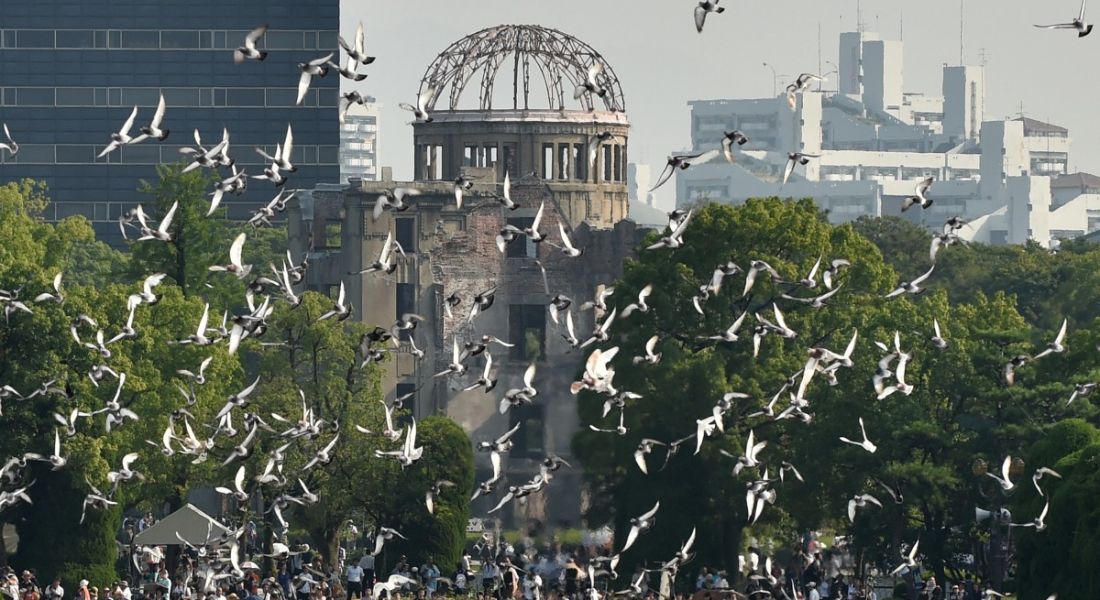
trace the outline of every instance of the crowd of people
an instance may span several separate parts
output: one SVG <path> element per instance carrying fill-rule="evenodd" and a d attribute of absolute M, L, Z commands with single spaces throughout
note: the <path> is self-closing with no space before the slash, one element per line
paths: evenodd
<path fill-rule="evenodd" d="M 68 594 L 57 579 L 41 587 L 33 570 L 0 573 L 0 600 L 257 600 L 426 600 L 436 597 L 467 597 L 479 600 L 538 600 L 554 598 L 594 600 L 616 591 L 647 600 L 656 600 L 663 593 L 674 599 L 729 600 L 737 593 L 753 597 L 793 600 L 886 600 L 893 595 L 874 588 L 870 580 L 850 581 L 845 574 L 855 572 L 852 557 L 842 549 L 826 549 L 811 538 L 786 553 L 787 561 L 764 560 L 762 550 L 751 546 L 738 574 L 703 566 L 697 571 L 679 573 L 674 583 L 663 581 L 658 565 L 639 565 L 632 574 L 611 572 L 607 547 L 585 545 L 573 547 L 545 544 L 540 548 L 529 540 L 517 548 L 505 542 L 487 543 L 488 536 L 466 553 L 457 565 L 440 565 L 431 557 L 416 566 L 403 554 L 387 568 L 367 551 L 349 554 L 343 547 L 329 565 L 315 551 L 296 552 L 274 563 L 274 572 L 262 573 L 258 563 L 242 562 L 245 576 L 239 579 L 212 572 L 200 549 L 191 547 L 180 552 L 174 572 L 169 572 L 166 547 L 134 547 L 125 559 L 133 568 L 131 579 L 100 583 L 83 580 Z M 981 600 L 985 597 L 975 580 L 940 586 L 934 577 L 921 577 L 920 573 L 906 573 L 905 600 Z M 244 524 L 244 557 L 259 556 L 261 550 L 255 525 Z M 124 529 L 133 536 L 156 523 L 151 512 L 140 519 L 128 520 Z M 376 582 L 391 584 L 375 590 Z"/>

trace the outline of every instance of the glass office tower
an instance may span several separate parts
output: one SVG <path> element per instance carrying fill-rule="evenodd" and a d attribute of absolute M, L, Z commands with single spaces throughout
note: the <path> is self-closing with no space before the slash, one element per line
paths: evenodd
<path fill-rule="evenodd" d="M 338 50 L 339 0 L 3 0 L 0 4 L 0 122 L 7 123 L 21 150 L 15 158 L 0 152 L 0 184 L 27 177 L 47 182 L 53 202 L 46 217 L 53 220 L 80 213 L 92 221 L 104 240 L 119 242 L 118 215 L 148 198 L 136 191 L 141 180 L 155 180 L 155 164 L 183 160 L 179 147 L 194 146 L 193 130 L 198 129 L 207 148 L 221 140 L 223 127 L 230 131 L 230 155 L 251 175 L 262 175 L 264 160 L 252 148 L 259 145 L 272 154 L 291 123 L 295 135 L 292 162 L 299 167 L 286 184 L 287 188 L 312 188 L 316 183 L 339 181 L 338 73 L 333 69 L 326 78 L 315 77 L 302 106 L 295 105 L 299 75 L 297 64 Z M 95 158 L 137 105 L 140 109 L 131 134 L 151 120 L 162 92 L 168 106 L 162 127 L 171 130 L 165 142 L 150 140 Z M 277 193 L 271 182 L 251 179 L 243 196 L 227 196 L 230 218 L 247 218 L 251 211 Z M 248 31 L 265 22 L 270 28 L 258 46 L 270 52 L 265 61 L 234 63 L 233 50 L 242 44 Z"/>

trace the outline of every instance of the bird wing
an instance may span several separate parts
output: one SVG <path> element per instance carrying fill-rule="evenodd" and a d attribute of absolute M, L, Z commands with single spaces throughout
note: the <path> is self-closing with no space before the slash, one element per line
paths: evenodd
<path fill-rule="evenodd" d="M 1003 480 L 1007 483 L 1010 482 L 1011 456 L 1006 456 L 1005 460 L 1003 461 L 1001 471 Z"/>
<path fill-rule="evenodd" d="M 697 32 L 701 33 L 705 24 L 707 12 L 702 6 L 697 5 L 694 10 L 694 20 Z"/>
<path fill-rule="evenodd" d="M 1060 345 L 1063 343 L 1066 335 L 1067 329 L 1068 320 L 1064 319 L 1058 334 L 1057 335 L 1054 342 L 1055 344 Z"/>
<path fill-rule="evenodd" d="M 938 338 L 942 338 L 940 327 L 938 321 L 938 319 L 934 318 L 934 328 L 935 336 Z"/>
<path fill-rule="evenodd" d="M 559 221 L 559 230 L 561 239 L 564 245 L 567 249 L 571 251 L 575 251 L 576 249 L 571 242 L 567 234 L 563 223 Z"/>
<path fill-rule="evenodd" d="M 281 158 L 289 163 L 293 146 L 293 133 L 291 125 L 288 123 L 287 131 L 285 137 L 282 147 L 282 151 Z"/>
<path fill-rule="evenodd" d="M 175 201 L 158 226 L 158 230 L 162 233 L 167 233 L 178 207 L 178 201 Z"/>
<path fill-rule="evenodd" d="M 204 336 L 207 328 L 209 313 L 209 304 L 207 303 L 204 307 L 204 312 L 200 320 L 198 325 L 197 332 L 198 336 Z"/>
<path fill-rule="evenodd" d="M 268 24 L 263 24 L 249 32 L 246 36 L 245 41 L 246 48 L 247 47 L 254 50 L 256 41 L 265 34 L 268 28 Z"/>
<path fill-rule="evenodd" d="M 911 283 L 914 285 L 918 285 L 922 282 L 926 280 L 932 273 L 936 264 L 932 264 L 928 271 L 923 274 L 915 279 Z"/>
<path fill-rule="evenodd" d="M 671 164 L 666 164 L 666 165 L 660 177 L 657 182 L 649 191 L 651 192 L 655 190 L 665 183 L 669 179 L 673 173 L 675 169 Z"/>
<path fill-rule="evenodd" d="M 623 547 L 619 552 L 623 552 L 630 548 L 636 540 L 641 530 L 636 526 L 632 526 L 629 532 L 625 543 Z"/>
<path fill-rule="evenodd" d="M 241 257 L 243 245 L 246 239 L 246 232 L 241 232 L 234 240 L 230 248 L 229 254 L 230 258 L 230 263 L 240 268 L 242 265 L 242 259 Z"/>
<path fill-rule="evenodd" d="M 123 124 L 118 133 L 125 135 L 129 132 L 132 127 L 137 115 L 138 111 L 138 107 L 134 106 L 132 111 L 127 120 Z"/>
<path fill-rule="evenodd" d="M 296 103 L 296 105 L 300 105 L 302 102 L 309 88 L 311 82 L 312 76 L 309 72 L 303 71 L 300 76 L 298 84 L 298 93 Z"/>
<path fill-rule="evenodd" d="M 541 222 L 543 216 L 545 203 L 541 201 L 538 211 L 537 211 L 531 226 L 531 231 L 537 233 L 538 228 Z"/>
<path fill-rule="evenodd" d="M 362 57 L 364 53 L 364 45 L 365 47 L 364 38 L 365 38 L 363 25 L 361 21 L 360 21 L 357 26 L 355 38 L 355 49 L 356 53 Z"/>
<path fill-rule="evenodd" d="M 151 122 L 151 127 L 158 127 L 162 121 L 166 111 L 166 105 L 164 95 L 160 94 L 158 105 Z"/>
<path fill-rule="evenodd" d="M 493 471 L 493 481 L 500 477 L 501 471 L 501 457 L 500 453 L 496 451 L 492 451 L 490 454 L 490 459 Z"/>
<path fill-rule="evenodd" d="M 796 162 L 792 159 L 788 159 L 784 169 L 783 184 L 786 184 L 790 176 L 793 172 Z"/>
<path fill-rule="evenodd" d="M 660 504 L 659 499 L 649 511 L 638 517 L 639 521 L 647 521 L 653 518 L 656 514 L 659 508 Z"/>
<path fill-rule="evenodd" d="M 524 374 L 523 379 L 524 385 L 529 388 L 533 388 L 533 380 L 536 370 L 536 365 L 532 362 L 527 368 Z"/>

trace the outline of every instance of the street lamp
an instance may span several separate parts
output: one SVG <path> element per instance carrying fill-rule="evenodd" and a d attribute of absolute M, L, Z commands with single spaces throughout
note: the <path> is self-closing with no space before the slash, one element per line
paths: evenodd
<path fill-rule="evenodd" d="M 819 81 L 818 90 L 819 92 L 822 91 L 822 86 L 825 80 L 823 79 L 828 77 L 828 75 L 834 74 L 839 75 L 839 68 L 834 62 L 830 61 L 825 61 L 825 65 L 833 67 L 831 71 L 822 74 L 823 80 Z M 837 90 L 839 93 L 839 84 Z"/>
<path fill-rule="evenodd" d="M 778 78 L 777 73 L 773 66 L 769 65 L 766 61 L 761 64 L 765 67 L 768 67 L 771 71 L 773 75 L 773 97 L 777 95 L 777 80 Z"/>

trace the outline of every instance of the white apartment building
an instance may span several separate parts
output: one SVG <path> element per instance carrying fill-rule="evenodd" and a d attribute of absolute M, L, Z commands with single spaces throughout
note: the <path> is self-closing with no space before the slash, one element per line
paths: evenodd
<path fill-rule="evenodd" d="M 720 158 L 677 173 L 677 203 L 682 206 L 705 200 L 737 203 L 758 196 L 813 197 L 836 223 L 864 216 L 900 215 L 903 200 L 913 194 L 916 183 L 929 175 L 936 180 L 929 195 L 935 202 L 928 210 L 910 210 L 904 216 L 935 230 L 950 216 L 961 215 L 976 222 L 973 229 L 963 231 L 977 241 L 992 243 L 1019 243 L 1031 239 L 1047 244 L 1100 229 L 1100 179 L 1085 174 L 1067 175 L 1070 139 L 1065 128 L 1024 117 L 1011 120 L 986 121 L 983 109 L 985 89 L 984 68 L 971 66 L 943 66 L 941 97 L 903 92 L 903 43 L 884 39 L 871 32 L 848 32 L 840 36 L 837 92 L 809 91 L 799 94 L 793 111 L 782 94 L 776 98 L 690 101 L 693 151 L 703 151 L 719 146 L 724 132 L 739 129 L 752 140 L 739 149 L 735 166 Z M 785 185 L 781 183 L 788 151 L 821 155 L 797 169 Z"/>
<path fill-rule="evenodd" d="M 365 180 L 379 180 L 378 132 L 381 105 L 376 102 L 374 97 L 367 96 L 364 105 L 354 104 L 349 108 L 345 121 L 340 128 L 340 144 L 339 153 L 341 182 L 346 183 L 351 176 Z"/>

